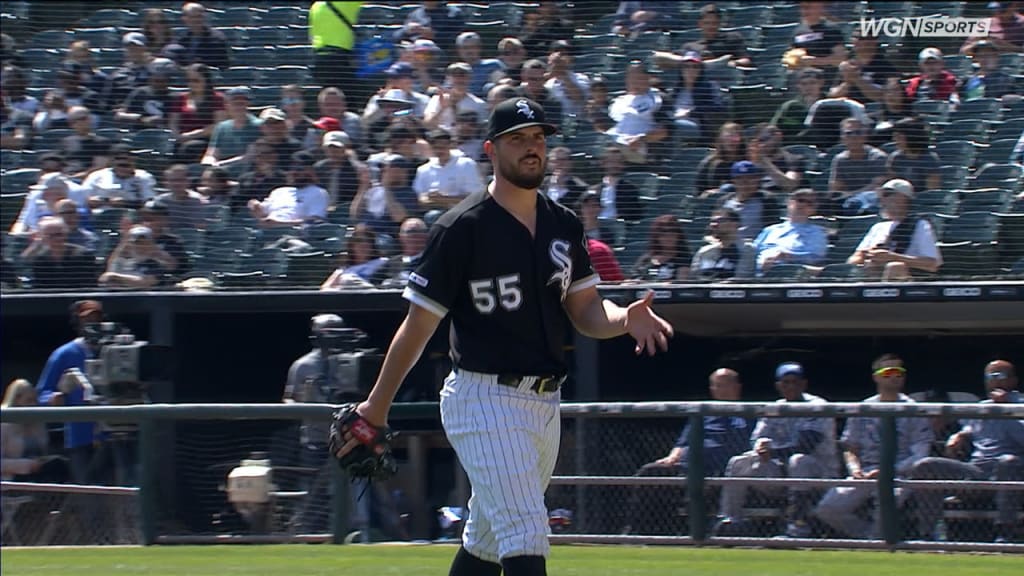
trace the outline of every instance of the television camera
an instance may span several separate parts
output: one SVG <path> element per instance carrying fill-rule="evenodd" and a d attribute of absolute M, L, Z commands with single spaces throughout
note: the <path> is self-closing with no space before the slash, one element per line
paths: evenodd
<path fill-rule="evenodd" d="M 275 473 L 291 473 L 312 475 L 319 471 L 315 468 L 295 466 L 274 466 L 267 452 L 254 452 L 239 462 L 218 464 L 210 467 L 221 472 L 228 469 L 226 476 L 218 488 L 226 494 L 233 512 L 237 514 L 252 533 L 261 534 L 269 534 L 279 526 L 287 527 L 291 525 L 289 519 L 288 508 L 295 508 L 285 505 L 291 501 L 301 501 L 308 495 L 308 491 L 302 490 L 287 491 L 281 489 L 274 477 Z M 215 523 L 224 524 L 228 514 L 221 513 L 215 516 Z"/>

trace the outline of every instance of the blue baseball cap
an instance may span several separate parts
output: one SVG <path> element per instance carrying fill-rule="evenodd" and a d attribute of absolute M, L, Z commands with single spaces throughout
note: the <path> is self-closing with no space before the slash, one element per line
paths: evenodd
<path fill-rule="evenodd" d="M 406 62 L 399 62 L 390 66 L 386 72 L 388 76 L 393 78 L 402 77 L 413 77 L 415 71 L 412 65 Z"/>
<path fill-rule="evenodd" d="M 753 162 L 747 160 L 743 160 L 734 163 L 731 168 L 731 177 L 754 175 L 758 175 L 761 173 L 761 169 Z"/>
<path fill-rule="evenodd" d="M 801 364 L 796 362 L 787 362 L 779 365 L 774 373 L 777 380 L 780 380 L 787 375 L 792 374 L 796 375 L 802 378 L 805 377 L 805 373 Z"/>

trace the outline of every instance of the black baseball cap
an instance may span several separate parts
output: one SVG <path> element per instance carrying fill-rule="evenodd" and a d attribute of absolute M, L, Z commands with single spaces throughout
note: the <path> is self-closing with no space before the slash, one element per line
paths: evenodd
<path fill-rule="evenodd" d="M 546 122 L 543 108 L 536 102 L 530 99 L 522 97 L 516 97 L 504 101 L 496 105 L 490 116 L 488 123 L 487 140 L 493 140 L 505 134 L 529 127 L 538 126 L 542 127 L 546 135 L 550 136 L 558 131 L 557 127 Z"/>

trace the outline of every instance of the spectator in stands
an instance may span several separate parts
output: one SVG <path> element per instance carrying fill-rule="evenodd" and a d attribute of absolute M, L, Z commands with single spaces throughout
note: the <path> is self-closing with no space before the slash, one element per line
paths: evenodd
<path fill-rule="evenodd" d="M 386 278 L 388 259 L 378 255 L 376 233 L 364 224 L 358 224 L 346 235 L 346 252 L 340 256 L 338 268 L 327 278 L 321 286 L 321 290 L 340 290 L 346 288 L 363 288 L 376 286 Z"/>
<path fill-rule="evenodd" d="M 798 96 L 783 103 L 773 116 L 771 123 L 782 130 L 785 142 L 796 143 L 799 135 L 804 129 L 808 111 L 813 104 L 822 99 L 824 83 L 824 76 L 822 70 L 815 68 L 805 68 L 797 73 L 797 82 Z"/>
<path fill-rule="evenodd" d="M 505 77 L 512 78 L 519 78 L 521 74 L 521 68 L 523 63 L 528 57 L 527 51 L 520 39 L 513 37 L 505 37 L 500 40 L 497 45 L 497 59 L 501 62 L 504 72 Z M 541 54 L 542 56 L 547 54 L 547 47 L 544 47 Z M 571 32 L 567 37 L 568 38 L 572 36 Z"/>
<path fill-rule="evenodd" d="M 156 197 L 157 202 L 167 207 L 170 230 L 189 229 L 201 229 L 205 227 L 206 205 L 207 199 L 196 191 L 191 189 L 188 174 L 188 166 L 183 164 L 176 164 L 171 166 L 164 171 L 164 187 L 170 191 Z"/>
<path fill-rule="evenodd" d="M 626 94 L 615 98 L 609 107 L 609 117 L 616 124 L 606 132 L 613 137 L 622 150 L 624 159 L 633 164 L 647 164 L 652 152 L 651 146 L 664 140 L 668 134 L 667 127 L 670 123 L 671 107 L 664 104 L 662 93 L 650 85 L 650 69 L 641 61 L 633 61 L 628 66 L 625 75 Z"/>
<path fill-rule="evenodd" d="M 703 442 L 701 446 L 704 466 L 703 473 L 705 477 L 718 477 L 722 475 L 730 459 L 744 452 L 750 446 L 750 437 L 754 424 L 753 420 L 738 416 L 716 415 L 703 417 Z M 690 472 L 690 425 L 688 421 L 683 427 L 674 445 L 666 456 L 645 464 L 634 474 L 638 477 L 667 476 L 687 476 Z M 736 403 L 742 400 L 742 383 L 739 375 L 734 369 L 720 368 L 712 372 L 708 378 L 710 398 L 714 401 Z M 632 488 L 629 505 L 631 519 L 624 533 L 636 532 L 640 512 L 647 514 L 661 506 L 643 495 L 651 494 L 648 486 L 638 490 Z"/>
<path fill-rule="evenodd" d="M 677 217 L 671 214 L 663 214 L 656 217 L 650 225 L 647 251 L 634 263 L 631 279 L 653 282 L 681 282 L 688 278 L 692 256 L 683 228 Z"/>
<path fill-rule="evenodd" d="M 463 112 L 472 112 L 481 117 L 487 116 L 486 103 L 472 92 L 470 88 L 471 69 L 469 65 L 463 62 L 457 62 L 448 66 L 446 73 L 446 85 L 440 88 L 436 94 L 431 97 L 424 111 L 424 126 L 431 129 L 440 128 L 449 131 L 454 129 L 457 114 Z"/>
<path fill-rule="evenodd" d="M 90 208 L 112 207 L 119 208 L 138 208 L 147 200 L 155 196 L 155 179 L 149 172 L 135 167 L 135 158 L 129 146 L 118 144 L 109 149 L 112 162 L 111 167 L 92 172 L 82 183 L 82 187 L 89 198 Z"/>
<path fill-rule="evenodd" d="M 791 193 L 787 205 L 787 221 L 764 228 L 753 243 L 757 253 L 756 267 L 759 275 L 763 274 L 776 264 L 787 263 L 809 265 L 819 264 L 825 257 L 828 247 L 827 232 L 821 226 L 809 222 L 809 218 L 815 214 L 817 203 L 816 192 L 807 188 L 800 188 Z"/>
<path fill-rule="evenodd" d="M 817 505 L 813 515 L 845 537 L 876 539 L 881 532 L 874 506 L 869 509 L 870 519 L 864 519 L 857 513 L 872 497 L 877 490 L 874 486 L 859 485 L 832 487 Z M 881 417 L 854 417 L 848 419 L 840 441 L 849 479 L 877 479 L 880 473 L 882 437 Z M 904 478 L 916 462 L 928 456 L 933 433 L 927 418 L 896 418 L 897 439 L 894 470 L 898 478 Z M 901 358 L 894 353 L 880 355 L 872 364 L 872 376 L 878 393 L 861 401 L 865 404 L 889 402 L 898 403 L 915 403 L 903 392 L 907 371 Z"/>
<path fill-rule="evenodd" d="M 436 88 L 439 84 L 436 79 L 440 77 L 442 73 L 438 66 L 441 59 L 441 49 L 431 40 L 422 38 L 409 43 L 405 48 L 401 61 L 410 64 L 413 69 L 413 82 L 412 91 L 421 93 Z"/>
<path fill-rule="evenodd" d="M 31 142 L 31 123 L 39 105 L 38 100 L 26 94 L 27 83 L 21 70 L 12 66 L 7 66 L 0 74 L 0 149 L 21 149 Z"/>
<path fill-rule="evenodd" d="M 469 66 L 470 70 L 468 81 L 465 87 L 467 93 L 476 95 L 484 93 L 484 86 L 490 82 L 493 82 L 505 75 L 503 64 L 500 60 L 492 58 L 481 59 L 481 38 L 476 32 L 468 31 L 459 34 L 456 39 L 456 47 L 458 59 Z"/>
<path fill-rule="evenodd" d="M 419 161 L 430 156 L 430 146 L 426 143 L 421 147 L 427 151 L 423 153 L 418 139 L 419 129 L 407 123 L 397 123 L 385 131 L 382 139 L 385 144 L 384 149 L 371 155 L 367 158 L 366 163 L 371 172 L 371 180 L 379 179 L 380 165 L 384 160 L 394 154 L 398 154 L 407 158 L 414 158 Z"/>
<path fill-rule="evenodd" d="M 47 456 L 49 452 L 49 436 L 44 422 L 15 423 L 5 422 L 0 425 L 0 479 L 7 481 L 36 482 L 59 482 L 66 481 L 68 474 L 66 459 L 58 456 Z M 28 380 L 18 379 L 13 381 L 6 387 L 2 403 L 2 408 L 39 406 L 36 389 Z M 5 514 L 11 513 L 5 506 Z"/>
<path fill-rule="evenodd" d="M 227 166 L 246 159 L 246 153 L 249 145 L 260 137 L 260 121 L 248 111 L 250 91 L 246 87 L 236 87 L 228 90 L 226 94 L 226 109 L 228 118 L 215 126 L 209 145 L 202 160 L 203 164 L 222 166 Z"/>
<path fill-rule="evenodd" d="M 624 166 L 623 155 L 620 147 L 614 146 L 606 146 L 601 157 L 601 166 L 603 170 L 603 175 L 600 183 L 601 205 L 601 218 L 614 219 L 620 218 L 630 222 L 635 222 L 643 218 L 644 212 L 640 200 L 640 191 L 636 186 L 627 180 L 623 180 Z"/>
<path fill-rule="evenodd" d="M 290 136 L 285 113 L 280 109 L 272 107 L 263 110 L 259 116 L 262 139 L 268 142 L 278 155 L 278 164 L 285 164 L 291 156 L 302 149 L 302 143 Z"/>
<path fill-rule="evenodd" d="M 415 167 L 413 161 L 399 155 L 393 155 L 382 162 L 380 180 L 375 186 L 369 186 L 368 171 L 363 167 L 358 174 L 362 181 L 349 209 L 350 216 L 353 221 L 365 224 L 379 234 L 395 235 L 401 223 L 408 217 L 420 215 L 419 200 L 411 185 Z"/>
<path fill-rule="evenodd" d="M 146 85 L 148 81 L 149 71 L 148 66 L 153 57 L 148 49 L 145 36 L 139 32 L 129 32 L 123 36 L 122 41 L 125 57 L 124 65 L 109 74 L 106 107 L 112 109 L 121 105 L 133 90 Z"/>
<path fill-rule="evenodd" d="M 810 417 L 774 418 L 762 417 L 757 423 L 751 435 L 752 449 L 730 459 L 726 467 L 726 477 L 797 478 L 832 478 L 837 475 L 836 424 L 832 417 Z M 782 397 L 777 403 L 798 402 L 824 404 L 828 400 L 806 392 L 808 381 L 803 366 L 795 362 L 785 362 L 775 370 L 776 387 Z M 742 529 L 743 513 L 748 487 L 741 484 L 729 484 L 723 487 L 720 505 L 720 517 L 714 529 L 715 535 L 726 535 Z M 807 522 L 807 515 L 813 506 L 814 491 L 792 487 L 789 491 L 786 536 L 804 538 L 811 536 L 811 529 Z M 783 489 L 775 487 L 756 491 L 766 495 L 779 494 Z"/>
<path fill-rule="evenodd" d="M 547 195 L 550 199 L 569 207 L 575 207 L 582 195 L 586 192 L 588 187 L 587 183 L 574 174 L 570 148 L 560 146 L 551 149 L 548 153 L 548 167 L 551 173 L 546 176 L 539 189 L 541 193 Z"/>
<path fill-rule="evenodd" d="M 726 122 L 718 130 L 718 134 L 712 151 L 700 161 L 697 167 L 696 188 L 700 193 L 717 192 L 725 184 L 733 178 L 732 169 L 735 163 L 745 159 L 746 153 L 741 126 L 734 122 Z"/>
<path fill-rule="evenodd" d="M 66 198 L 56 203 L 56 208 L 55 215 L 61 218 L 67 227 L 68 231 L 67 243 L 83 247 L 90 252 L 95 252 L 98 241 L 97 235 L 93 232 L 84 228 L 80 225 L 81 221 L 81 217 L 78 204 L 69 198 Z"/>
<path fill-rule="evenodd" d="M 223 33 L 210 27 L 206 20 L 206 12 L 204 6 L 198 3 L 186 3 L 182 9 L 182 21 L 187 28 L 175 39 L 176 43 L 186 48 L 183 57 L 184 64 L 202 63 L 223 70 L 230 68 L 230 56 L 227 41 Z"/>
<path fill-rule="evenodd" d="M 81 179 L 86 177 L 93 172 L 105 168 L 109 165 L 111 143 L 109 139 L 97 135 L 92 126 L 90 110 L 81 106 L 73 106 L 68 111 L 68 121 L 74 133 L 64 138 L 61 143 L 61 151 L 67 160 L 67 172 L 74 178 Z"/>
<path fill-rule="evenodd" d="M 635 37 L 647 31 L 661 29 L 659 22 L 659 9 L 661 9 L 661 16 L 665 15 L 665 9 L 669 8 L 665 3 L 656 1 L 620 1 L 611 30 L 613 34 L 627 35 Z"/>
<path fill-rule="evenodd" d="M 765 122 L 755 127 L 756 137 L 749 142 L 747 148 L 747 158 L 763 170 L 766 180 L 761 186 L 766 192 L 784 194 L 790 192 L 804 183 L 805 160 L 802 156 L 790 153 L 783 149 L 783 133 L 779 128 Z"/>
<path fill-rule="evenodd" d="M 1015 78 L 1001 69 L 999 51 L 995 43 L 988 40 L 981 40 L 975 43 L 970 53 L 971 57 L 977 64 L 977 70 L 961 84 L 960 96 L 962 101 L 983 97 L 994 98 L 1001 98 L 1008 94 L 1016 94 L 1018 90 L 1014 88 Z"/>
<path fill-rule="evenodd" d="M 561 108 L 562 116 L 558 117 L 547 116 L 558 123 L 564 122 L 569 117 L 575 118 L 581 113 L 586 102 L 589 88 L 589 78 L 584 74 L 575 71 L 573 66 L 574 62 L 571 45 L 566 41 L 562 40 L 554 43 L 547 57 L 547 69 L 544 95 L 550 97 L 559 102 Z M 547 105 L 544 110 L 547 114 Z M 520 72 L 520 77 L 525 79 Z"/>
<path fill-rule="evenodd" d="M 265 139 L 257 139 L 251 147 L 252 163 L 252 170 L 244 173 L 239 177 L 238 191 L 231 199 L 230 204 L 234 213 L 246 208 L 250 201 L 265 198 L 272 191 L 287 184 L 287 174 L 278 163 L 278 154 Z M 218 169 L 226 170 L 223 168 L 211 167 L 206 170 Z"/>
<path fill-rule="evenodd" d="M 148 8 L 142 11 L 141 31 L 145 38 L 147 46 L 151 48 L 154 53 L 160 53 L 167 45 L 172 43 L 171 27 L 162 9 L 158 8 Z"/>
<path fill-rule="evenodd" d="M 946 443 L 946 458 L 926 458 L 918 461 L 907 475 L 910 480 L 975 480 L 1024 481 L 1024 420 L 1009 418 L 972 420 L 967 422 L 960 431 L 952 435 Z M 1024 403 L 1024 398 L 1019 391 L 1016 369 L 1009 361 L 995 360 L 986 365 L 984 371 L 985 388 L 988 398 L 981 403 Z M 997 543 L 1015 541 L 1019 522 L 1016 516 L 1020 510 L 1021 492 L 1016 490 L 999 490 L 995 497 L 998 514 L 995 537 Z M 940 490 L 919 490 L 911 495 L 917 504 L 914 508 L 918 532 L 925 537 L 933 536 L 932 530 L 942 513 L 945 494 Z M 965 462 L 953 458 L 960 453 L 971 453 L 970 460 Z"/>
<path fill-rule="evenodd" d="M 344 131 L 349 137 L 355 149 L 360 149 L 364 140 L 363 126 L 359 115 L 349 110 L 347 106 L 347 96 L 340 88 L 328 87 L 321 90 L 317 99 L 320 118 L 313 126 L 323 131 L 319 137 L 322 142 L 322 134 L 329 131 L 338 130 Z M 337 120 L 337 126 L 332 126 L 325 125 L 329 118 Z M 422 102 L 424 106 L 427 98 L 423 97 Z"/>
<path fill-rule="evenodd" d="M 133 130 L 148 128 L 167 128 L 170 115 L 175 105 L 174 97 L 169 90 L 170 77 L 176 72 L 177 66 L 170 60 L 163 58 L 156 58 L 150 62 L 149 67 L 148 85 L 137 88 L 130 93 L 123 103 L 115 109 L 115 119 L 123 127 Z"/>
<path fill-rule="evenodd" d="M 900 178 L 909 181 L 916 190 L 933 190 L 939 188 L 941 182 L 940 167 L 941 163 L 937 154 L 929 149 L 930 137 L 925 121 L 918 117 L 903 119 L 895 123 L 892 130 L 894 142 L 898 148 L 889 156 L 887 170 L 890 178 Z"/>
<path fill-rule="evenodd" d="M 459 203 L 464 197 L 484 189 L 484 184 L 481 179 L 477 164 L 470 158 L 460 155 L 453 154 L 452 137 L 447 131 L 439 129 L 431 132 L 428 136 L 434 156 L 417 168 L 413 188 L 419 199 L 421 212 L 433 209 L 448 209 Z"/>
<path fill-rule="evenodd" d="M 904 179 L 892 179 L 883 184 L 881 191 L 884 220 L 871 227 L 847 262 L 862 267 L 868 277 L 880 277 L 884 281 L 908 280 L 917 272 L 937 273 L 943 262 L 932 227 L 927 219 L 910 215 L 910 206 L 914 196 L 914 186 Z"/>
<path fill-rule="evenodd" d="M 63 88 L 55 88 L 47 91 L 43 98 L 42 103 L 32 121 L 32 131 L 38 135 L 52 129 L 66 129 L 71 128 L 67 117 L 70 106 Z M 64 73 L 64 78 L 68 77 L 68 73 Z M 67 81 L 59 79 L 58 83 Z M 80 105 L 81 101 L 75 103 Z"/>
<path fill-rule="evenodd" d="M 595 270 L 602 282 L 619 282 L 626 279 L 612 250 L 602 238 L 598 217 L 601 208 L 600 203 L 600 192 L 596 188 L 587 191 L 580 197 L 577 205 L 578 216 L 583 226 L 587 239 L 587 249 Z M 610 242 L 615 240 L 611 237 Z"/>
<path fill-rule="evenodd" d="M 13 37 L 5 33 L 0 34 L 0 67 L 15 66 L 23 66 L 22 58 L 17 49 L 17 43 Z"/>
<path fill-rule="evenodd" d="M 816 146 L 820 150 L 828 150 L 840 142 L 841 122 L 850 116 L 859 119 L 865 126 L 872 126 L 864 105 L 854 100 L 844 97 L 835 98 L 831 97 L 815 101 L 808 111 L 805 121 L 805 130 L 798 135 L 792 143 L 796 143 Z"/>
<path fill-rule="evenodd" d="M 322 142 L 322 148 L 324 159 L 317 162 L 315 167 L 318 181 L 327 191 L 330 205 L 335 206 L 347 205 L 360 193 L 365 191 L 369 184 L 369 178 L 366 166 L 359 162 L 357 155 L 351 147 L 351 143 L 347 133 L 340 131 L 335 131 L 324 134 Z"/>
<path fill-rule="evenodd" d="M 80 290 L 95 286 L 95 261 L 93 253 L 83 247 L 67 243 L 69 228 L 60 217 L 48 216 L 40 220 L 39 229 L 31 245 L 23 252 L 22 256 L 28 264 L 31 271 L 33 289 L 47 289 Z"/>
<path fill-rule="evenodd" d="M 740 222 L 740 212 L 731 208 L 719 208 L 713 213 L 708 226 L 710 234 L 707 238 L 707 243 L 695 254 L 690 267 L 690 275 L 692 279 L 719 281 L 753 277 L 755 254 L 752 246 L 742 238 L 739 232 Z"/>
<path fill-rule="evenodd" d="M 69 47 L 66 63 L 68 72 L 76 72 L 78 76 L 78 84 L 92 96 L 86 100 L 86 104 L 96 106 L 96 110 L 101 111 L 105 110 L 106 102 L 105 92 L 108 81 L 108 75 L 95 67 L 93 61 L 89 41 L 79 40 L 72 42 Z"/>
<path fill-rule="evenodd" d="M 543 107 L 547 119 L 559 126 L 563 118 L 563 104 L 546 85 L 548 79 L 559 78 L 563 85 L 568 82 L 572 72 L 564 58 L 556 57 L 554 60 L 559 70 L 550 70 L 544 61 L 536 59 L 529 60 L 523 63 L 520 73 L 520 83 L 517 89 L 518 95 L 532 99 Z"/>
<path fill-rule="evenodd" d="M 760 188 L 764 182 L 763 172 L 759 166 L 747 160 L 743 160 L 733 164 L 730 172 L 732 185 L 725 185 L 721 188 L 726 193 L 721 198 L 720 203 L 722 207 L 735 211 L 739 217 L 738 237 L 745 242 L 752 241 L 762 230 L 778 222 L 777 215 L 778 211 L 775 200 Z"/>
<path fill-rule="evenodd" d="M 206 167 L 200 175 L 196 190 L 208 200 L 207 211 L 217 213 L 216 208 L 222 206 L 232 207 L 236 201 L 238 183 L 231 180 L 230 174 L 226 169 L 218 167 Z M 284 180 L 282 176 L 282 186 Z"/>
<path fill-rule="evenodd" d="M 209 145 L 209 141 L 216 126 L 227 119 L 223 95 L 214 89 L 211 69 L 205 64 L 197 63 L 188 66 L 185 70 L 188 89 L 174 96 L 169 111 L 168 127 L 177 144 L 177 155 L 180 160 L 191 163 L 198 162 Z"/>
<path fill-rule="evenodd" d="M 802 1 L 800 5 L 801 23 L 794 31 L 791 44 L 792 68 L 816 67 L 823 71 L 826 85 L 830 85 L 840 63 L 846 59 L 845 37 L 839 27 L 826 19 L 824 1 Z"/>
<path fill-rule="evenodd" d="M 585 104 L 581 119 L 585 121 L 584 125 L 589 124 L 589 128 L 595 131 L 601 132 L 605 132 L 611 128 L 613 124 L 608 114 L 610 103 L 607 84 L 603 77 L 596 75 L 590 81 L 589 95 Z"/>
<path fill-rule="evenodd" d="M 865 214 L 877 211 L 879 204 L 877 191 L 886 178 L 888 155 L 879 149 L 867 145 L 868 129 L 860 120 L 850 117 L 841 122 L 841 132 L 842 143 L 845 149 L 834 157 L 831 164 L 828 188 L 830 196 L 828 211 L 845 215 Z"/>
<path fill-rule="evenodd" d="M 960 48 L 961 54 L 971 54 L 975 45 L 984 40 L 991 42 L 1000 53 L 1019 53 L 1024 51 L 1024 16 L 1019 13 L 1020 3 L 1013 1 L 1005 1 L 1001 2 L 989 2 L 988 6 L 992 11 L 987 36 L 970 36 Z"/>
<path fill-rule="evenodd" d="M 126 234 L 122 234 L 121 239 L 108 258 L 106 271 L 98 277 L 100 286 L 118 288 L 152 288 L 160 284 L 173 261 L 172 257 L 155 243 L 154 233 L 148 226 L 136 225 L 130 228 Z"/>
<path fill-rule="evenodd" d="M 166 274 L 173 278 L 179 278 L 188 272 L 189 262 L 187 253 L 181 238 L 169 230 L 168 224 L 170 211 L 166 203 L 155 199 L 147 202 L 140 211 L 139 223 L 151 230 L 154 244 L 161 252 L 159 262 Z"/>
<path fill-rule="evenodd" d="M 957 89 L 957 79 L 954 74 L 946 70 L 942 52 L 937 48 L 929 47 L 924 49 L 919 53 L 918 58 L 921 74 L 913 77 L 908 81 L 905 91 L 907 100 L 913 103 L 923 100 L 934 100 L 958 102 Z"/>
<path fill-rule="evenodd" d="M 720 97 L 718 84 L 709 80 L 706 69 L 698 52 L 688 51 L 680 58 L 678 83 L 668 94 L 667 99 L 672 103 L 671 116 L 673 120 L 675 132 L 673 139 L 673 146 L 690 145 L 696 144 L 703 145 L 710 144 L 725 115 L 724 105 Z"/>
<path fill-rule="evenodd" d="M 422 38 L 434 40 L 442 50 L 450 53 L 454 47 L 457 36 L 465 27 L 465 16 L 460 6 L 447 2 L 431 0 L 422 2 L 421 6 L 409 13 L 402 29 L 398 30 L 397 39 L 407 38 L 412 39 Z"/>
<path fill-rule="evenodd" d="M 281 87 L 281 99 L 279 107 L 285 113 L 290 137 L 300 141 L 304 150 L 311 150 L 319 148 L 322 137 L 321 132 L 314 125 L 314 120 L 305 113 L 305 100 L 302 86 L 295 84 L 290 84 Z"/>
<path fill-rule="evenodd" d="M 31 186 L 20 213 L 10 230 L 11 235 L 23 235 L 32 233 L 36 231 L 42 218 L 56 214 L 56 206 L 58 202 L 68 197 L 69 187 L 66 178 L 58 172 L 50 172 L 42 175 L 37 184 Z"/>
<path fill-rule="evenodd" d="M 865 104 L 869 102 L 881 102 L 884 97 L 884 91 L 886 87 L 899 84 L 900 74 L 884 55 L 879 53 L 879 42 L 877 37 L 865 33 L 859 26 L 852 30 L 853 50 L 849 58 L 839 64 L 837 82 L 828 93 L 831 98 L 849 98 Z"/>
<path fill-rule="evenodd" d="M 325 220 L 327 216 L 329 201 L 326 191 L 316 184 L 315 158 L 307 152 L 301 151 L 292 155 L 289 175 L 289 186 L 274 189 L 264 201 L 260 201 L 253 199 L 249 201 L 248 206 L 253 216 L 258 219 L 260 227 L 294 227 Z"/>
<path fill-rule="evenodd" d="M 410 275 L 418 266 L 429 236 L 429 228 L 422 219 L 415 217 L 407 217 L 400 225 L 398 236 L 401 253 L 390 258 L 386 270 L 386 277 L 381 284 L 381 288 L 403 288 L 407 285 Z"/>
<path fill-rule="evenodd" d="M 520 47 L 525 47 L 525 58 L 540 58 L 547 54 L 553 42 L 574 38 L 574 26 L 570 17 L 558 2 L 540 2 L 535 11 L 528 12 L 524 15 L 523 28 L 519 35 Z M 510 76 L 515 77 L 514 66 L 508 68 Z M 510 64 L 504 58 L 505 65 Z M 501 48 L 499 43 L 499 53 Z"/>
<path fill-rule="evenodd" d="M 465 156 L 474 160 L 479 165 L 489 163 L 489 159 L 483 151 L 483 127 L 480 121 L 480 117 L 476 112 L 465 111 L 457 114 L 453 137 L 458 150 Z"/>
<path fill-rule="evenodd" d="M 692 51 L 697 53 L 703 60 L 714 60 L 727 57 L 730 64 L 747 67 L 752 65 L 746 50 L 746 39 L 738 32 L 721 32 L 721 25 L 722 13 L 715 4 L 707 4 L 701 8 L 698 24 L 702 34 L 701 39 L 684 44 L 681 48 L 682 55 Z"/>

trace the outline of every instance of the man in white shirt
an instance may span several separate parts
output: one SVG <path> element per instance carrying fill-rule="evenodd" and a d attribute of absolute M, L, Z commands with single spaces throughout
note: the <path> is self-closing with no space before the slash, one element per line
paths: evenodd
<path fill-rule="evenodd" d="M 910 279 L 912 269 L 933 273 L 938 271 L 943 262 L 931 224 L 924 218 L 908 218 L 910 204 L 914 195 L 913 185 L 905 179 L 892 179 L 882 185 L 881 202 L 885 220 L 872 226 L 848 260 L 848 264 L 861 265 L 869 276 L 880 276 L 883 281 Z"/>
<path fill-rule="evenodd" d="M 156 179 L 147 171 L 135 168 L 135 160 L 128 145 L 115 145 L 111 149 L 112 166 L 93 172 L 84 180 L 82 185 L 89 197 L 90 208 L 108 207 L 127 208 L 139 208 L 146 201 L 155 197 Z"/>
<path fill-rule="evenodd" d="M 418 167 L 413 187 L 420 200 L 420 206 L 425 211 L 436 209 L 446 210 L 454 206 L 465 197 L 483 189 L 484 184 L 475 161 L 463 155 L 452 154 L 452 135 L 445 130 L 434 130 L 428 136 L 434 155 L 428 162 Z"/>
<path fill-rule="evenodd" d="M 828 247 L 827 233 L 823 227 L 809 222 L 809 218 L 815 214 L 817 203 L 816 193 L 807 187 L 791 192 L 787 205 L 787 221 L 764 228 L 752 244 L 757 251 L 756 266 L 759 274 L 763 274 L 776 264 L 787 263 L 809 265 L 819 264 L 825 257 Z"/>
<path fill-rule="evenodd" d="M 31 186 L 21 211 L 10 231 L 11 235 L 27 234 L 37 231 L 40 218 L 56 214 L 56 206 L 59 201 L 68 197 L 69 190 L 67 182 L 60 172 L 51 172 L 41 175 L 39 183 Z"/>
<path fill-rule="evenodd" d="M 327 216 L 328 198 L 326 191 L 315 184 L 316 175 L 314 165 L 316 161 L 312 154 L 301 150 L 292 155 L 289 176 L 291 185 L 274 189 L 264 201 L 250 200 L 248 206 L 252 215 L 260 221 L 260 225 L 266 228 L 299 226 L 305 223 L 325 220 Z"/>
<path fill-rule="evenodd" d="M 441 128 L 449 131 L 453 131 L 458 113 L 470 111 L 476 113 L 478 117 L 485 117 L 488 113 L 486 102 L 472 93 L 470 89 L 470 83 L 472 68 L 464 62 L 455 62 L 446 68 L 446 82 L 430 100 L 424 112 L 424 125 L 428 128 Z"/>
<path fill-rule="evenodd" d="M 626 70 L 626 94 L 615 98 L 610 105 L 608 111 L 610 119 L 616 123 L 606 134 L 615 137 L 615 141 L 621 148 L 626 160 L 631 163 L 647 163 L 649 145 L 663 140 L 668 134 L 666 127 L 660 124 L 665 117 L 661 92 L 651 87 L 649 70 L 642 61 L 633 61 Z"/>
<path fill-rule="evenodd" d="M 548 77 L 544 85 L 552 97 L 561 103 L 563 116 L 562 120 L 571 115 L 579 115 L 583 109 L 589 93 L 589 79 L 585 74 L 573 71 L 573 59 L 569 42 L 560 39 L 553 44 L 547 60 L 548 66 Z"/>

